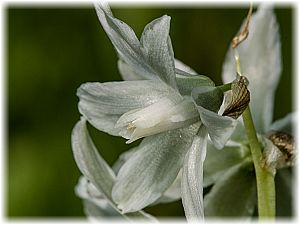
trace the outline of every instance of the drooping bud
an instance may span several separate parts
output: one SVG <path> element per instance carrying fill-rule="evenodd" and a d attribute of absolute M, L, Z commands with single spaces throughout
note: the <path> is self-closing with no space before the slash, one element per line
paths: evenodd
<path fill-rule="evenodd" d="M 272 141 L 272 142 L 283 154 L 287 165 L 291 165 L 294 163 L 295 157 L 295 142 L 294 138 L 290 134 L 283 132 L 278 131 L 274 131 L 268 135 L 268 139 Z"/>
<path fill-rule="evenodd" d="M 264 138 L 264 149 L 263 154 L 262 167 L 268 170 L 274 174 L 276 173 L 276 170 L 285 167 L 291 166 L 294 164 L 295 160 L 296 151 L 295 148 L 295 143 L 294 138 L 290 135 L 286 133 L 278 131 L 272 131 L 272 132 L 268 134 L 266 138 Z"/>

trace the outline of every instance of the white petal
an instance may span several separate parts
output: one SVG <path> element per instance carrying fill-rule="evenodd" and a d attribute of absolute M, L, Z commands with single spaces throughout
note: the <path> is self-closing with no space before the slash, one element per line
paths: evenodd
<path fill-rule="evenodd" d="M 170 22 L 171 18 L 166 15 L 154 20 L 146 26 L 143 32 L 140 40 L 143 52 L 150 66 L 161 79 L 171 86 L 176 89 L 175 72 L 174 55 L 171 42 L 169 36 Z"/>
<path fill-rule="evenodd" d="M 94 126 L 98 129 L 113 135 L 119 135 L 120 130 L 114 127 L 117 121 L 122 114 L 134 109 L 145 107 L 154 103 L 164 96 L 177 93 L 174 90 L 161 82 L 152 80 L 144 80 L 142 81 L 128 81 L 118 82 L 96 83 L 87 83 L 80 86 L 77 92 L 79 99 L 80 97 L 79 108 L 80 113 Z"/>
<path fill-rule="evenodd" d="M 93 197 L 99 197 L 99 195 L 104 197 L 109 205 L 116 211 L 121 214 L 115 203 L 112 199 L 111 192 L 116 179 L 115 174 L 103 158 L 102 158 L 91 139 L 86 127 L 86 120 L 82 118 L 78 123 L 77 123 L 73 129 L 72 134 L 72 148 L 74 157 L 77 164 L 79 168 L 82 173 L 94 186 L 89 190 Z M 139 219 L 152 220 L 152 217 L 149 216 L 142 211 L 129 214 L 123 216 L 126 218 L 131 219 Z M 87 196 L 85 193 L 81 196 Z"/>
<path fill-rule="evenodd" d="M 120 134 L 123 137 L 129 139 L 128 144 L 142 137 L 148 136 L 170 130 L 176 129 L 182 127 L 187 126 L 199 120 L 199 115 L 191 100 L 184 98 L 179 95 L 173 95 L 162 98 L 157 102 L 149 106 L 139 110 L 137 109 L 128 112 L 122 115 L 116 124 L 116 128 L 121 129 Z"/>
<path fill-rule="evenodd" d="M 124 212 L 132 212 L 143 208 L 153 203 L 165 192 L 175 179 L 182 165 L 186 151 L 190 146 L 193 138 L 199 126 L 199 122 L 187 128 L 170 131 L 148 137 L 144 139 L 138 148 L 139 148 L 125 164 L 121 168 L 117 176 L 117 180 L 113 188 L 113 199 L 118 203 L 118 207 Z"/>
<path fill-rule="evenodd" d="M 175 74 L 174 55 L 169 37 L 169 29 L 170 17 L 164 16 L 153 21 L 146 26 L 141 38 L 141 43 L 137 38 L 133 30 L 125 23 L 113 17 L 113 15 L 107 5 L 104 6 L 100 3 L 95 4 L 98 17 L 103 27 L 114 46 L 120 59 L 125 62 L 134 73 L 138 75 L 140 74 L 147 79 L 160 79 L 176 89 Z"/>
<path fill-rule="evenodd" d="M 121 75 L 123 80 L 129 81 L 136 80 L 143 80 L 147 78 L 143 76 L 144 75 L 138 73 L 132 69 L 129 65 L 122 60 L 118 60 L 118 69 Z"/>
<path fill-rule="evenodd" d="M 152 204 L 150 205 L 156 205 L 156 204 L 172 202 L 180 199 L 181 197 L 181 187 L 180 189 L 181 183 L 181 177 L 182 171 L 180 170 L 176 178 L 173 183 L 163 194 L 159 199 Z M 116 162 L 114 163 L 113 168 L 113 169 L 115 172 L 117 174 L 119 170 L 127 160 L 129 160 L 134 153 L 140 148 L 137 147 L 135 147 L 121 154 Z"/>
<path fill-rule="evenodd" d="M 150 205 L 154 205 L 164 203 L 168 203 L 176 201 L 180 199 L 181 197 L 181 187 L 182 173 L 182 169 L 181 169 L 178 174 L 176 178 L 169 188 L 165 191 L 159 199 L 152 204 Z"/>
<path fill-rule="evenodd" d="M 138 73 L 136 72 L 138 71 L 135 71 L 127 64 L 122 60 L 118 60 L 118 69 L 124 81 L 125 80 L 129 80 L 127 81 L 134 80 L 143 80 L 148 78 L 143 75 L 144 74 Z M 197 75 L 197 74 L 193 69 L 186 65 L 184 63 L 177 59 L 174 59 L 175 67 L 175 72 L 182 71 L 187 73 L 191 75 Z M 178 75 L 176 72 L 176 76 Z M 181 74 L 180 76 L 182 76 Z"/>
<path fill-rule="evenodd" d="M 107 34 L 115 48 L 118 54 L 119 58 L 128 64 L 136 73 L 141 74 L 149 79 L 155 79 L 155 74 L 152 69 L 144 59 L 140 44 L 140 43 L 133 30 L 125 23 L 113 17 L 113 15 L 109 8 L 109 6 L 100 2 L 95 4 L 96 11 L 100 22 L 103 28 Z"/>
<path fill-rule="evenodd" d="M 111 190 L 114 183 L 115 177 L 114 173 L 106 162 L 99 154 L 95 146 L 92 141 L 86 128 L 86 121 L 82 118 L 75 126 L 72 132 L 72 147 L 75 160 L 80 170 L 84 176 L 94 184 L 97 188 L 108 200 L 112 202 L 111 194 Z"/>
<path fill-rule="evenodd" d="M 216 148 L 221 149 L 223 148 L 233 133 L 235 129 L 237 122 L 237 121 L 229 117 L 219 115 L 200 106 L 197 106 L 198 110 L 200 113 L 200 117 L 203 124 L 205 125 L 210 137 L 211 141 L 212 141 Z"/>
<path fill-rule="evenodd" d="M 217 149 L 222 149 L 231 136 L 235 129 L 237 121 L 229 117 L 219 115 L 215 112 L 218 112 L 221 105 L 223 101 L 223 93 L 218 87 L 206 86 L 194 88 L 191 94 L 192 98 L 197 109 L 200 115 L 201 122 L 203 123 L 207 130 L 209 134 L 211 140 Z"/>
<path fill-rule="evenodd" d="M 197 75 L 197 72 L 187 65 L 185 64 L 181 61 L 175 58 L 174 64 L 175 62 L 175 68 L 188 73 L 192 75 Z"/>
<path fill-rule="evenodd" d="M 114 163 L 112 167 L 113 171 L 114 169 L 115 174 L 118 174 L 118 172 L 123 165 L 127 160 L 131 158 L 131 157 L 138 149 L 138 147 L 134 147 L 122 153 Z"/>
<path fill-rule="evenodd" d="M 199 132 L 195 137 L 193 141 L 192 145 L 190 149 L 186 155 L 183 168 L 182 181 L 182 201 L 186 217 L 189 222 L 204 221 L 203 196 L 203 164 L 205 157 L 206 152 L 207 136 L 207 132 L 203 124 Z"/>
<path fill-rule="evenodd" d="M 249 88 L 251 96 L 250 104 L 256 129 L 260 133 L 268 132 L 273 116 L 273 112 L 274 96 L 281 72 L 281 47 L 278 26 L 273 10 L 269 7 L 261 6 L 251 18 L 249 28 L 249 36 L 238 48 L 239 56 L 240 54 L 242 73 L 249 79 Z M 225 84 L 234 80 L 236 75 L 234 56 L 230 45 L 230 49 L 227 54 L 223 67 L 223 71 L 222 76 Z"/>
<path fill-rule="evenodd" d="M 90 217 L 90 219 L 95 220 L 100 218 L 98 217 L 107 217 L 111 216 L 118 217 L 123 217 L 123 216 L 120 212 L 110 205 L 106 198 L 102 195 L 102 193 L 98 191 L 96 187 L 84 177 L 80 177 L 79 181 L 75 189 L 77 195 L 84 200 L 85 211 L 86 215 Z"/>
<path fill-rule="evenodd" d="M 291 134 L 291 135 L 295 133 L 295 130 L 297 126 L 297 114 L 298 113 L 294 112 L 287 115 L 283 118 L 280 119 L 276 121 L 271 125 L 270 130 L 287 132 L 287 133 Z"/>

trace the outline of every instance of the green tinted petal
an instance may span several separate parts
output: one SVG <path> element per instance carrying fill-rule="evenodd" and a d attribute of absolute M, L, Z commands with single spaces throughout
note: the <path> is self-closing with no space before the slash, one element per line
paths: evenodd
<path fill-rule="evenodd" d="M 204 198 L 204 210 L 206 218 L 209 217 L 251 217 L 254 211 L 255 206 L 256 202 L 256 186 L 254 169 L 247 163 L 242 163 L 234 167 L 233 167 L 220 177 L 216 183 L 212 188 L 208 194 Z"/>
<path fill-rule="evenodd" d="M 214 112 L 218 112 L 222 104 L 224 95 L 221 89 L 216 87 L 204 86 L 205 87 L 200 87 L 194 88 L 191 94 L 193 99 L 197 106 L 200 106 L 210 111 Z"/>
<path fill-rule="evenodd" d="M 296 188 L 297 186 L 295 181 L 295 177 L 292 173 L 291 169 L 289 168 L 285 168 L 277 171 L 275 178 L 276 192 L 276 216 L 279 217 L 290 217 L 295 216 L 295 204 L 296 200 L 294 200 L 297 193 L 296 192 Z"/>
<path fill-rule="evenodd" d="M 223 92 L 219 88 L 215 87 L 210 87 L 206 86 L 204 87 L 200 87 L 193 89 L 192 93 L 192 97 L 200 115 L 200 119 L 206 128 L 209 134 L 210 138 L 213 143 L 218 149 L 222 149 L 234 131 L 237 123 L 237 121 L 229 117 L 219 115 L 216 113 L 219 109 L 223 101 Z"/>
<path fill-rule="evenodd" d="M 192 90 L 197 87 L 202 86 L 214 86 L 214 83 L 210 78 L 203 75 L 194 75 L 183 71 L 178 69 L 176 69 L 176 80 L 179 92 L 183 95 L 191 95 Z"/>
<path fill-rule="evenodd" d="M 242 145 L 230 146 L 225 146 L 221 151 L 215 148 L 213 144 L 209 141 L 207 145 L 207 150 L 206 157 L 204 163 L 204 187 L 206 187 L 216 182 L 231 168 L 242 162 L 245 158 L 245 157 L 249 157 L 250 153 L 248 149 Z"/>

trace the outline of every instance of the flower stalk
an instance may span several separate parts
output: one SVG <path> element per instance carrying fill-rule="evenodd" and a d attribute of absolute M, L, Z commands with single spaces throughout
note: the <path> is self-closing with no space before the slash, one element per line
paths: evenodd
<path fill-rule="evenodd" d="M 258 141 L 255 128 L 253 122 L 249 105 L 242 115 L 243 117 L 244 124 L 249 141 L 250 148 L 254 165 L 256 177 L 257 190 L 258 206 L 258 210 L 259 220 L 266 219 L 275 219 L 275 184 L 273 175 L 269 172 L 261 167 L 261 162 L 262 156 L 261 147 Z"/>
<path fill-rule="evenodd" d="M 232 83 L 226 83 L 228 84 L 224 84 L 219 86 L 216 86 L 222 90 L 222 92 L 225 92 L 231 90 L 231 87 Z"/>
<path fill-rule="evenodd" d="M 268 171 L 261 167 L 262 153 L 261 145 L 258 140 L 256 132 L 251 113 L 250 106 L 248 106 L 242 115 L 246 132 L 248 139 L 251 153 L 254 165 L 256 177 L 257 192 L 258 208 L 258 212 L 259 220 L 263 220 L 266 219 L 271 220 L 275 219 L 275 202 L 276 204 L 275 195 L 275 185 L 274 176 Z M 240 75 L 242 74 L 239 56 L 237 50 L 235 53 L 235 57 L 237 74 Z"/>

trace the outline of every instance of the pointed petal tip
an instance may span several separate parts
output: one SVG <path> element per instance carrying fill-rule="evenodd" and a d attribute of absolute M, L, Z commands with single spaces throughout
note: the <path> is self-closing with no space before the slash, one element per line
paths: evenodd
<path fill-rule="evenodd" d="M 135 140 L 130 139 L 128 140 L 124 143 L 129 144 L 131 143 Z"/>

